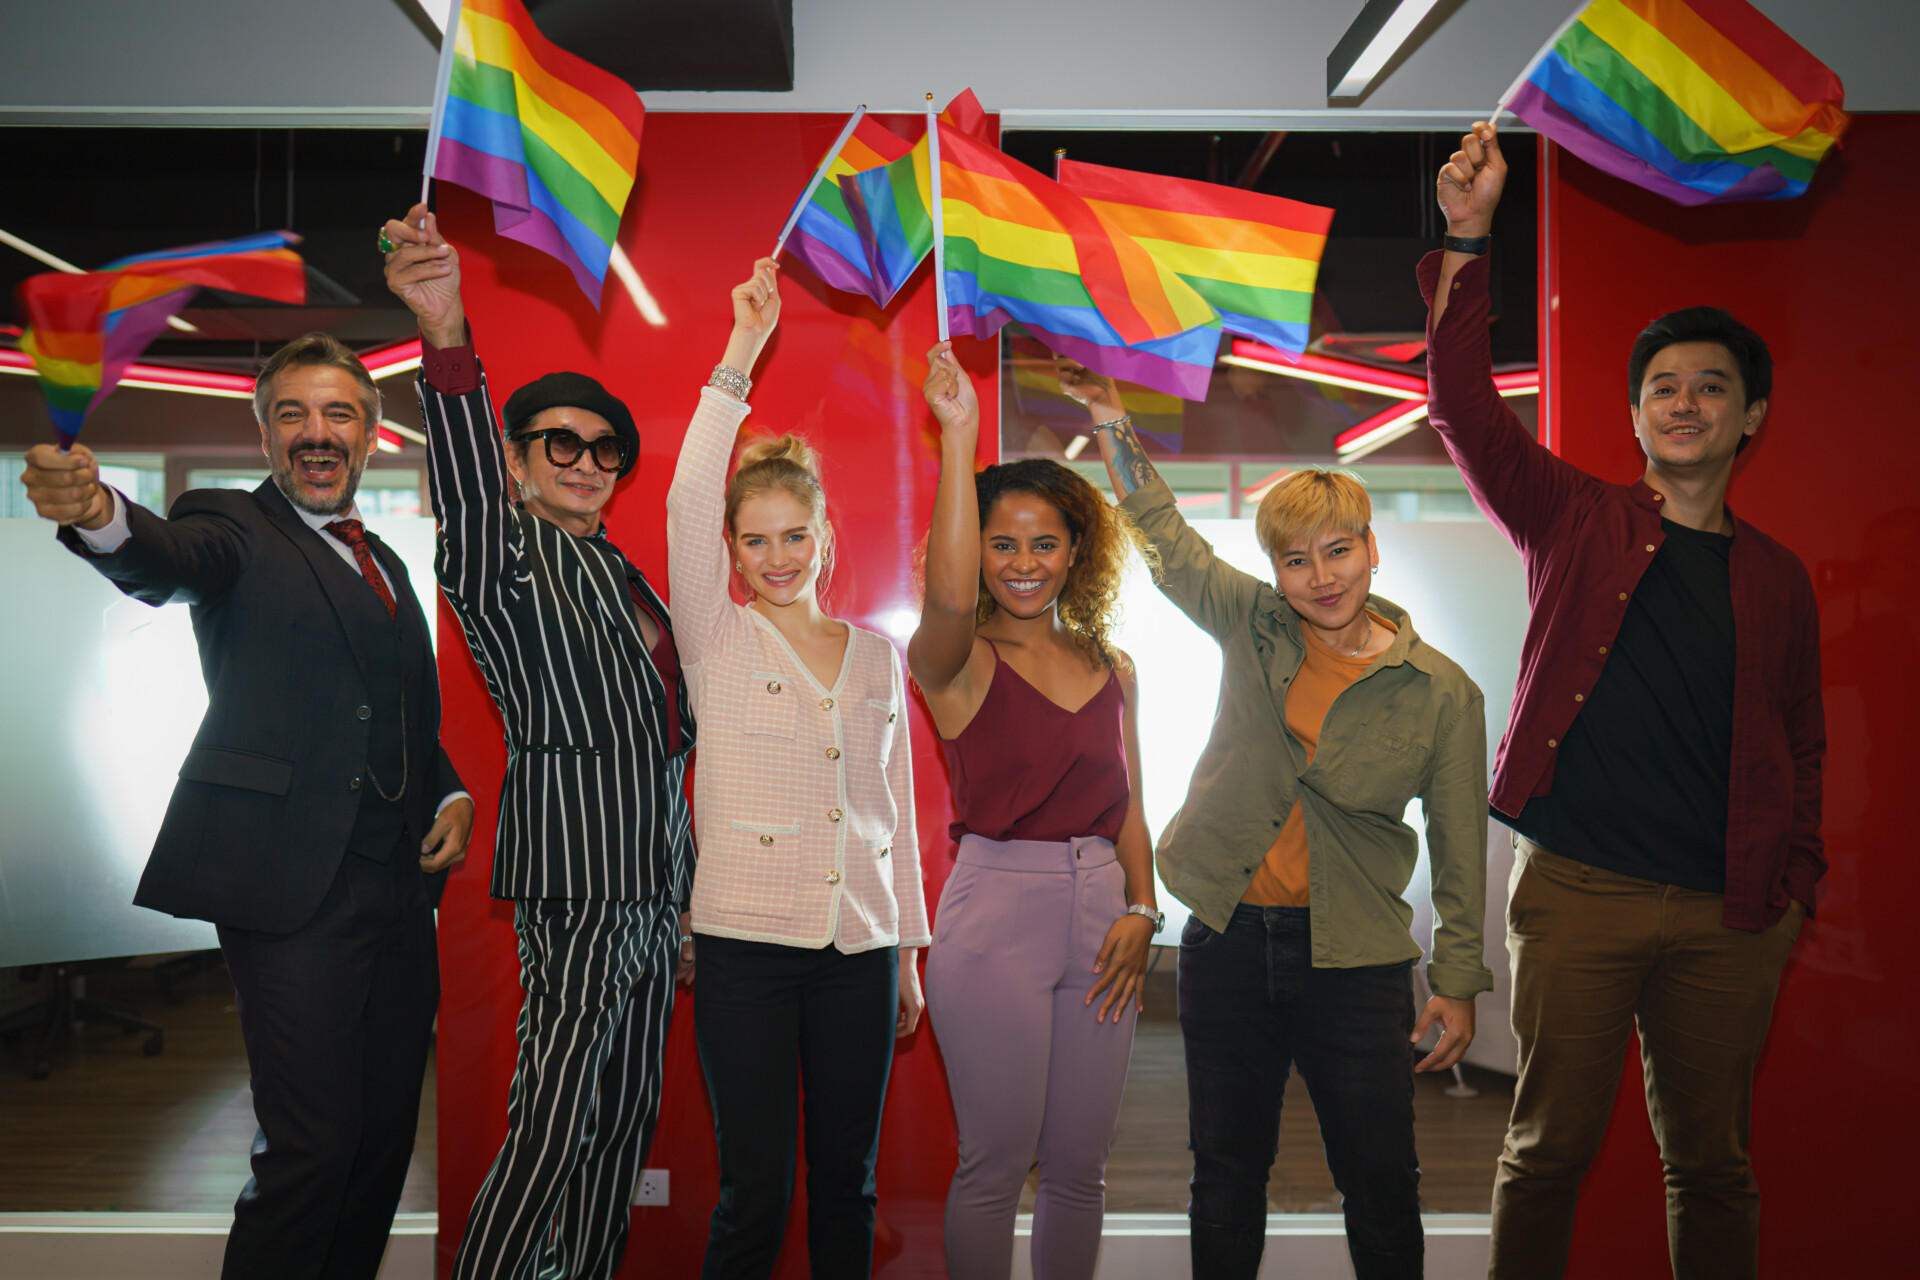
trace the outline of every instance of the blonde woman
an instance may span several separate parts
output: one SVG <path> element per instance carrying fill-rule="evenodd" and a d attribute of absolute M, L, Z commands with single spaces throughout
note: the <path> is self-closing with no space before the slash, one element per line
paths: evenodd
<path fill-rule="evenodd" d="M 779 320 L 780 301 L 774 261 L 763 258 L 732 295 L 733 331 L 687 432 L 668 499 L 669 570 L 680 653 L 702 735 L 693 810 L 699 856 L 690 912 L 697 955 L 696 1040 L 714 1109 L 721 1182 L 703 1273 L 707 1279 L 768 1276 L 784 1232 L 793 1179 L 800 1090 L 804 1082 L 811 1275 L 822 1278 L 866 1277 L 871 1266 L 878 1133 L 895 1038 L 915 1029 L 923 1006 L 915 960 L 929 939 L 919 866 L 901 664 L 890 640 L 826 615 L 818 591 L 834 547 L 825 494 L 812 450 L 791 435 L 749 443 L 730 479 L 728 467 L 756 360 Z M 730 597 L 736 577 L 751 601 L 743 607 Z"/>

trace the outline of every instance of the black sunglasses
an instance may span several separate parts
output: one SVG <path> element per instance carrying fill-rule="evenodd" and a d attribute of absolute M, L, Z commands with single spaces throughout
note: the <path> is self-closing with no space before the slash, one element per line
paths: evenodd
<path fill-rule="evenodd" d="M 565 428 L 550 428 L 524 432 L 512 438 L 522 443 L 542 439 L 548 461 L 560 469 L 574 465 L 588 445 L 575 431 Z M 595 466 L 603 472 L 619 472 L 627 461 L 627 445 L 616 435 L 610 434 L 593 439 L 591 446 Z"/>

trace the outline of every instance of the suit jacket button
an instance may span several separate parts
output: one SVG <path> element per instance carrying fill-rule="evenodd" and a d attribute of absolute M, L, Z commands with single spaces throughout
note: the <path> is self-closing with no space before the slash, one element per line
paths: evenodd
<path fill-rule="evenodd" d="M 841 879 L 841 874 L 837 869 L 829 871 L 825 878 L 828 884 L 838 884 Z"/>
<path fill-rule="evenodd" d="M 350 790 L 357 791 L 361 788 L 361 779 L 356 776 L 350 780 L 349 787 Z"/>
<path fill-rule="evenodd" d="M 762 846 L 770 846 L 774 844 L 774 837 L 769 834 L 763 834 L 759 836 L 759 841 Z"/>
<path fill-rule="evenodd" d="M 371 711 L 369 707 L 363 705 L 356 709 L 356 714 L 357 718 L 363 721 L 368 720 L 371 716 Z"/>

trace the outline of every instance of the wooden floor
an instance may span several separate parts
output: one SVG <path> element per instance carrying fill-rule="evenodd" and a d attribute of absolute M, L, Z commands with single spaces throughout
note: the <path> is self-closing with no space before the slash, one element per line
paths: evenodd
<path fill-rule="evenodd" d="M 246 1061 L 230 984 L 223 968 L 215 967 L 178 986 L 182 1002 L 171 1006 L 160 996 L 150 973 L 133 970 L 89 976 L 87 994 L 93 998 L 134 1007 L 165 1029 L 164 1053 L 150 1058 L 142 1055 L 143 1037 L 96 1024 L 55 1042 L 50 1079 L 33 1082 L 28 1073 L 41 1032 L 25 1031 L 11 1045 L 0 1041 L 0 1212 L 228 1212 L 249 1175 L 248 1156 L 256 1131 Z M 434 1083 L 429 1061 L 415 1151 L 399 1207 L 403 1213 L 436 1208 Z"/>
<path fill-rule="evenodd" d="M 225 971 L 217 967 L 185 983 L 180 1005 L 165 1004 L 148 974 L 135 971 L 91 976 L 89 996 L 135 1006 L 166 1029 L 165 1053 L 152 1059 L 141 1055 L 143 1037 L 96 1025 L 55 1045 L 52 1078 L 35 1082 L 27 1076 L 35 1032 L 0 1047 L 0 1212 L 129 1211 L 226 1212 L 248 1176 L 247 1156 L 255 1131 L 243 1044 Z M 1138 1032 L 1108 1177 L 1108 1209 L 1113 1212 L 1184 1213 L 1189 1175 L 1184 1060 L 1168 964 L 1155 976 Z M 1471 1100 L 1445 1096 L 1451 1078 L 1418 1077 L 1417 1122 L 1426 1212 L 1485 1214 L 1512 1093 L 1512 1079 L 1469 1068 L 1468 1081 L 1482 1091 Z M 1289 1087 L 1269 1198 L 1275 1212 L 1338 1212 L 1338 1199 L 1327 1170 L 1310 1102 L 1296 1075 Z M 416 1147 L 400 1210 L 436 1209 L 434 1082 L 429 1065 Z M 1021 1210 L 1033 1207 L 1031 1183 Z"/>
<path fill-rule="evenodd" d="M 1184 1054 L 1175 1005 L 1171 955 L 1157 969 L 1146 998 L 1147 1009 L 1138 1024 L 1116 1138 L 1107 1171 L 1107 1210 L 1118 1213 L 1184 1213 L 1188 1199 L 1187 1101 Z M 1512 1102 L 1513 1078 L 1469 1067 L 1463 1074 L 1480 1095 L 1471 1099 L 1446 1096 L 1453 1077 L 1416 1076 L 1416 1145 L 1422 1166 L 1422 1208 L 1429 1213 L 1488 1213 L 1496 1163 Z M 1340 1201 L 1327 1168 L 1312 1104 L 1297 1074 L 1291 1076 L 1283 1106 L 1279 1148 L 1267 1191 L 1272 1211 L 1283 1213 L 1338 1213 Z M 1035 1179 L 1030 1177 L 1020 1211 L 1032 1211 Z"/>

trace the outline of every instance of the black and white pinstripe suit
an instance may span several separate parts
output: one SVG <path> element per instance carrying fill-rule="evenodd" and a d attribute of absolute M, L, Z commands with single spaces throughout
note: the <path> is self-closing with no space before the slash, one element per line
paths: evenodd
<path fill-rule="evenodd" d="M 618 1264 L 630 1221 L 630 1197 L 658 1111 L 662 1051 L 671 1014 L 678 920 L 691 892 L 693 849 L 683 778 L 694 725 L 683 682 L 676 691 L 681 750 L 669 753 L 665 691 L 634 616 L 636 600 L 666 627 L 668 611 L 642 575 L 603 534 L 580 538 L 508 502 L 505 453 L 483 377 L 464 352 L 428 354 L 446 393 L 420 380 L 439 543 L 436 569 L 504 721 L 508 751 L 490 892 L 513 901 L 526 1002 L 519 1021 L 519 1053 L 508 1105 L 509 1134 L 473 1206 L 455 1267 L 455 1277 L 608 1277 Z"/>

